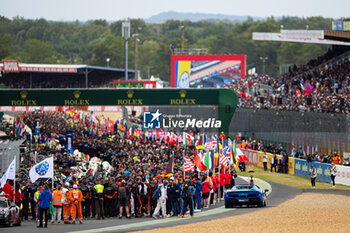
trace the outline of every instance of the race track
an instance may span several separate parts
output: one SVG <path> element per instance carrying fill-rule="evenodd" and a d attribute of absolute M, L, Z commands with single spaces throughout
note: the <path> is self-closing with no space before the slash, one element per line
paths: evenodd
<path fill-rule="evenodd" d="M 0 232 L 12 233 L 50 232 L 50 233 L 73 232 L 89 233 L 100 232 L 127 232 L 136 231 L 175 226 L 211 220 L 225 217 L 238 215 L 252 212 L 261 208 L 246 208 L 248 207 L 239 208 L 225 209 L 223 206 L 223 200 L 220 203 L 200 213 L 196 213 L 194 218 L 187 217 L 185 218 L 171 218 L 155 220 L 151 218 L 142 218 L 124 219 L 120 220 L 117 218 L 107 218 L 104 220 L 85 220 L 84 224 L 68 225 L 56 225 L 49 224 L 47 229 L 43 228 L 36 228 L 35 221 L 27 221 L 23 222 L 21 227 L 14 227 L 10 228 L 4 227 L 0 227 Z M 278 184 L 265 182 L 265 185 L 271 185 L 272 192 L 269 195 L 267 201 L 268 208 L 276 206 L 294 197 L 302 192 L 301 190 Z M 236 178 L 237 184 L 247 184 L 244 178 Z M 263 186 L 262 181 L 257 180 L 256 184 Z"/>

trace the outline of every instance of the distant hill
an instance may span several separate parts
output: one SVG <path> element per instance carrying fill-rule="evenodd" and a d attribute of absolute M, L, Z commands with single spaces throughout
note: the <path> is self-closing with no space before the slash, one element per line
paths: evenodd
<path fill-rule="evenodd" d="M 166 22 L 168 20 L 188 20 L 193 22 L 204 21 L 202 20 L 215 21 L 225 21 L 240 22 L 248 20 L 248 16 L 227 15 L 221 14 L 217 14 L 195 13 L 183 13 L 172 11 L 168 11 L 170 12 L 163 12 L 153 16 L 147 19 L 145 19 L 146 23 L 153 23 L 158 24 Z M 255 21 L 264 19 L 265 18 L 259 17 L 249 17 Z"/>

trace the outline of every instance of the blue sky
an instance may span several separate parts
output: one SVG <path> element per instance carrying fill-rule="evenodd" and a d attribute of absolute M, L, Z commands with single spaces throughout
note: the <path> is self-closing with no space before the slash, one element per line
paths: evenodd
<path fill-rule="evenodd" d="M 165 0 L 65 0 L 0 0 L 0 15 L 11 18 L 15 16 L 20 16 L 31 19 L 44 18 L 50 20 L 60 20 L 69 21 L 78 19 L 82 21 L 92 19 L 104 19 L 111 21 L 128 18 L 146 18 L 159 13 L 167 11 L 209 13 L 235 15 L 245 15 L 266 17 L 269 16 L 298 16 L 302 17 L 315 16 L 321 16 L 335 18 L 346 17 L 350 17 L 350 0 L 270 0 L 175 0 L 173 1 Z"/>

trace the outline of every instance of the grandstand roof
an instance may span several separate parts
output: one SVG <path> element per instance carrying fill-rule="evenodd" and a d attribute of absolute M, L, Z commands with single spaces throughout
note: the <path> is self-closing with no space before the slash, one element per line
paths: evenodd
<path fill-rule="evenodd" d="M 118 68 L 105 67 L 97 66 L 93 66 L 82 64 L 34 64 L 22 63 L 18 63 L 18 71 L 21 72 L 42 72 L 63 73 L 77 73 L 79 69 L 83 70 L 85 69 L 89 69 L 119 72 L 124 72 L 124 69 Z M 7 61 L 4 61 L 4 63 L 0 65 L 0 71 L 8 71 L 4 67 Z M 128 72 L 134 73 L 135 71 L 131 69 L 128 69 Z"/>
<path fill-rule="evenodd" d="M 125 69 L 96 66 L 92 66 L 84 64 L 38 64 L 20 63 L 15 60 L 4 60 L 2 64 L 0 64 L 0 75 L 3 86 L 11 86 L 21 88 L 25 87 L 32 88 L 39 87 L 43 85 L 51 88 L 65 86 L 66 87 L 74 85 L 81 88 L 84 82 L 84 87 L 92 87 L 98 85 L 110 85 L 112 87 L 113 80 L 118 80 L 125 79 Z M 135 71 L 131 69 L 128 72 L 128 79 L 131 80 L 134 78 Z"/>
<path fill-rule="evenodd" d="M 348 31 L 324 31 L 324 39 L 335 40 L 337 41 L 350 42 L 350 32 Z"/>

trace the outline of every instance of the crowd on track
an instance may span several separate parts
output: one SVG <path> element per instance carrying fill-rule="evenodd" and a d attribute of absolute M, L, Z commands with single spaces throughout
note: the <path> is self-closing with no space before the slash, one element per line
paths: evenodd
<path fill-rule="evenodd" d="M 259 109 L 266 109 L 285 110 L 305 112 L 350 113 L 350 56 L 345 57 L 333 63 L 326 62 L 345 51 L 339 50 L 329 50 L 327 53 L 315 60 L 311 60 L 307 65 L 295 66 L 290 68 L 288 73 L 277 77 L 272 77 L 268 75 L 262 75 L 243 78 L 226 85 L 227 88 L 234 89 L 240 96 L 238 106 L 242 108 Z"/>
<path fill-rule="evenodd" d="M 195 213 L 216 203 L 219 199 L 223 199 L 223 191 L 230 188 L 235 184 L 236 171 L 233 163 L 226 162 L 220 166 L 217 160 L 211 169 L 198 169 L 199 165 L 195 165 L 191 162 L 206 149 L 198 149 L 193 140 L 190 144 L 183 145 L 184 140 L 180 141 L 180 135 L 174 142 L 166 136 L 162 138 L 162 133 L 139 132 L 135 123 L 128 127 L 125 121 L 116 121 L 114 125 L 109 125 L 106 120 L 92 113 L 69 110 L 65 112 L 26 112 L 17 116 L 11 133 L 20 134 L 27 139 L 33 149 L 31 156 L 21 157 L 21 173 L 17 174 L 15 187 L 8 179 L 2 191 L 8 194 L 10 199 L 15 201 L 17 205 L 22 207 L 22 219 L 26 221 L 31 214 L 32 219 L 43 219 L 66 224 L 78 222 L 82 223 L 83 219 L 93 218 L 102 219 L 109 217 L 140 217 L 147 216 L 156 218 L 163 217 L 180 216 L 184 217 L 187 212 L 193 217 Z M 32 183 L 26 173 L 36 163 L 50 157 L 54 157 L 55 177 L 53 184 L 51 179 L 40 179 Z M 74 132 L 72 151 L 67 151 L 67 140 L 65 136 L 67 132 Z M 23 123 L 31 129 L 32 135 L 27 131 L 22 134 L 16 126 L 20 128 Z M 39 227 L 46 226 L 41 220 Z M 37 126 L 38 121 L 40 126 L 38 131 Z M 226 135 L 220 135 L 221 140 Z M 139 122 L 136 118 L 134 122 Z"/>

